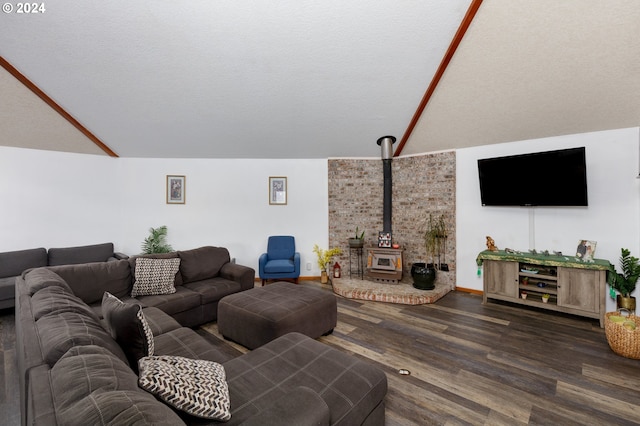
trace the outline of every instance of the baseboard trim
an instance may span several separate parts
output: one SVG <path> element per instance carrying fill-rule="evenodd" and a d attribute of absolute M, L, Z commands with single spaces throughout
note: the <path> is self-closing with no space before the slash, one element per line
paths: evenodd
<path fill-rule="evenodd" d="M 469 293 L 480 295 L 484 294 L 483 293 L 483 291 L 479 290 L 466 288 L 460 287 L 455 287 L 455 291 L 459 291 Z"/>

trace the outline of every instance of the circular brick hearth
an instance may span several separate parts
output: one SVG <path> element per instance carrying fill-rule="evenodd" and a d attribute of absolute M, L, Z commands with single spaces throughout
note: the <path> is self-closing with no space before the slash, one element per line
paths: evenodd
<path fill-rule="evenodd" d="M 411 282 L 406 282 L 402 281 L 397 284 L 380 283 L 367 280 L 344 278 L 333 278 L 332 282 L 333 290 L 335 293 L 346 298 L 412 305 L 434 303 L 452 290 L 447 285 L 436 283 L 435 289 L 431 290 L 422 290 L 414 288 Z"/>

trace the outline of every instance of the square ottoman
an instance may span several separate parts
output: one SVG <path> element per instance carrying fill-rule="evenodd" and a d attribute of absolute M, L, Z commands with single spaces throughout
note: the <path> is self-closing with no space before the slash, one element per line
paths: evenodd
<path fill-rule="evenodd" d="M 236 342 L 250 349 L 254 349 L 290 332 L 298 332 L 313 338 L 331 333 L 337 322 L 337 302 L 334 294 L 310 286 L 298 285 L 287 282 L 277 282 L 268 286 L 256 288 L 226 296 L 219 301 L 217 323 L 219 332 L 226 338 Z"/>

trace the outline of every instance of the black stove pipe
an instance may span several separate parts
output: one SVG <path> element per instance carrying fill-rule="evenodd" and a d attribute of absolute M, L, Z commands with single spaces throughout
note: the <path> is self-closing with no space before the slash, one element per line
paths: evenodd
<path fill-rule="evenodd" d="M 384 185 L 383 192 L 383 232 L 391 234 L 392 232 L 392 168 L 391 164 L 393 156 L 392 145 L 396 142 L 396 138 L 393 136 L 385 136 L 378 139 L 377 143 L 381 148 L 381 154 L 383 162 Z"/>

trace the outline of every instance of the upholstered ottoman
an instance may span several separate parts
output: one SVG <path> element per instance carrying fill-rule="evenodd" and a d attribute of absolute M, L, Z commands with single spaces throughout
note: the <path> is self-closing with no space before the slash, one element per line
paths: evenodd
<path fill-rule="evenodd" d="M 335 294 L 312 287 L 284 282 L 277 282 L 268 286 L 258 287 L 222 298 L 218 305 L 218 330 L 225 338 L 237 342 L 250 349 L 259 347 L 278 337 L 294 331 L 316 338 L 331 333 L 337 322 L 337 306 Z"/>

